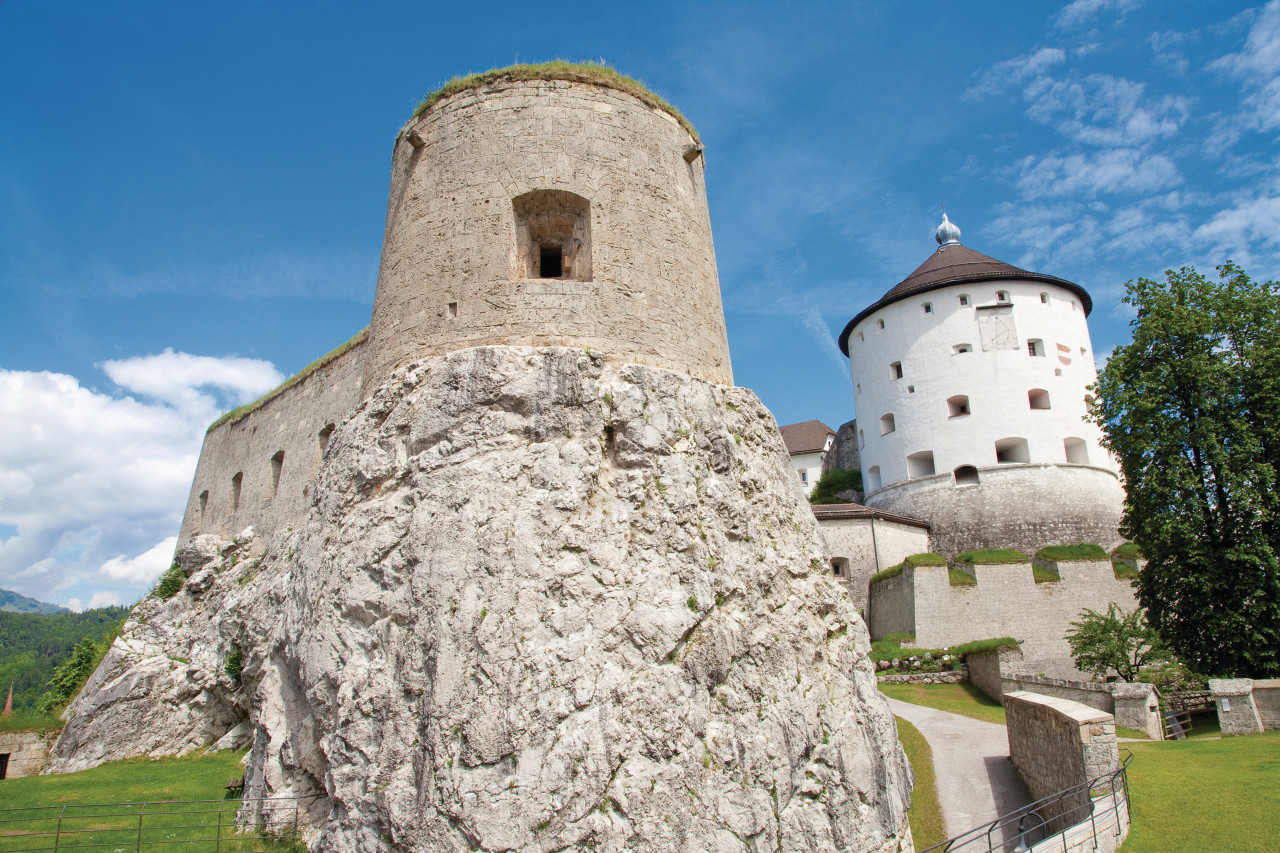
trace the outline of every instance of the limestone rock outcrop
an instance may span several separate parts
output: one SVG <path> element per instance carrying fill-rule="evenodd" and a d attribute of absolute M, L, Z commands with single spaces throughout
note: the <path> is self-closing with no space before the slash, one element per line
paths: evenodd
<path fill-rule="evenodd" d="M 252 726 L 246 796 L 313 796 L 311 849 L 456 851 L 673 850 L 899 851 L 912 849 L 905 818 L 911 781 L 887 705 L 876 689 L 865 626 L 826 566 L 825 548 L 786 456 L 773 418 L 751 392 L 649 367 L 607 364 L 599 354 L 568 348 L 480 347 L 425 360 L 396 371 L 333 435 L 317 475 L 314 507 L 303 525 L 235 544 L 197 538 L 182 550 L 186 587 L 170 601 L 143 604 L 71 713 L 56 753 L 70 767 L 94 736 L 121 748 L 152 726 L 163 734 L 137 744 L 147 752 L 178 751 Z M 237 653 L 239 679 L 224 665 Z"/>

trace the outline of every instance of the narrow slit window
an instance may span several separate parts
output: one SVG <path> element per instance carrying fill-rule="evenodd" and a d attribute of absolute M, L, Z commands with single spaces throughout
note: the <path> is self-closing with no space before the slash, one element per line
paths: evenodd
<path fill-rule="evenodd" d="M 970 414 L 969 403 L 969 398 L 965 395 L 955 395 L 947 399 L 948 413 L 948 418 L 954 418 L 966 416 Z"/>
<path fill-rule="evenodd" d="M 877 329 L 882 330 L 886 327 L 883 319 L 877 319 Z"/>
<path fill-rule="evenodd" d="M 563 253 L 560 246 L 542 246 L 540 250 L 539 273 L 539 278 L 560 278 L 562 274 Z"/>
<path fill-rule="evenodd" d="M 1046 410 L 1051 408 L 1048 390 L 1042 389 L 1030 389 L 1028 393 L 1029 407 L 1034 410 Z"/>
<path fill-rule="evenodd" d="M 285 451 L 281 450 L 274 453 L 270 460 L 270 479 L 267 497 L 274 497 L 278 490 L 280 478 L 282 470 Z"/>
<path fill-rule="evenodd" d="M 881 434 L 884 435 L 894 432 L 896 428 L 894 415 L 891 412 L 882 416 L 880 419 Z"/>
<path fill-rule="evenodd" d="M 204 522 L 208 504 L 209 494 L 209 490 L 205 490 L 200 493 L 198 500 L 199 514 L 199 519 L 202 524 Z"/>
<path fill-rule="evenodd" d="M 865 448 L 865 430 L 859 428 L 858 435 L 858 449 L 861 450 Z"/>
<path fill-rule="evenodd" d="M 971 344 L 967 343 L 964 343 L 953 346 L 953 354 L 963 354 L 972 352 L 973 348 Z"/>
<path fill-rule="evenodd" d="M 232 477 L 231 498 L 231 506 L 233 512 L 237 511 L 239 507 L 243 480 L 243 472 L 239 472 Z"/>
<path fill-rule="evenodd" d="M 1049 295 L 1045 292 L 1040 292 L 1040 300 L 1042 304 L 1049 304 Z"/>

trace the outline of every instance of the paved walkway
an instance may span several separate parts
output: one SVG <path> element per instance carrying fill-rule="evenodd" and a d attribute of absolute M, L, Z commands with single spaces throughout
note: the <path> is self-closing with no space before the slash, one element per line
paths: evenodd
<path fill-rule="evenodd" d="M 1009 748 L 1006 727 L 890 698 L 889 702 L 894 714 L 910 722 L 922 733 L 932 750 L 940 804 L 948 837 L 956 836 L 1030 802 L 1030 796 L 1009 760 Z"/>

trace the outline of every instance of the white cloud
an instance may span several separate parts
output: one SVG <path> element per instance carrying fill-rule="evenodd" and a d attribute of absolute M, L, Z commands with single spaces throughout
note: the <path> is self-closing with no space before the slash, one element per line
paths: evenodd
<path fill-rule="evenodd" d="M 1098 151 L 1093 153 L 1053 154 L 1044 157 L 1028 156 L 1016 165 L 1018 188 L 1029 197 L 1081 195 L 1094 196 L 1100 193 L 1152 193 L 1166 189 L 1179 183 L 1182 177 L 1173 161 L 1161 154 L 1149 154 L 1138 149 L 1129 148 Z"/>
<path fill-rule="evenodd" d="M 56 373 L 0 370 L 0 520 L 0 524 L 17 531 L 0 542 L 0 576 L 7 587 L 44 600 L 65 596 L 68 601 L 113 593 L 125 600 L 145 592 L 159 567 L 168 563 L 206 426 L 219 410 L 272 388 L 281 378 L 269 363 L 237 358 L 206 358 L 168 351 L 161 354 L 109 362 L 102 367 L 124 388 L 139 396 L 114 396 L 84 387 L 73 377 Z"/>
<path fill-rule="evenodd" d="M 1144 101 L 1145 84 L 1106 74 L 1096 73 L 1057 80 L 1041 77 L 1028 86 L 1023 95 L 1032 102 L 1027 114 L 1038 122 L 1056 127 L 1077 141 L 1098 146 L 1132 145 L 1173 136 L 1189 115 L 1189 101 L 1183 97 L 1170 95 L 1151 101 Z"/>
<path fill-rule="evenodd" d="M 101 607 L 115 606 L 121 604 L 121 598 L 117 593 L 105 590 L 96 592 L 92 595 L 88 605 L 88 609 L 93 609 Z"/>
<path fill-rule="evenodd" d="M 1122 21 L 1127 13 L 1143 5 L 1146 0 L 1074 0 L 1058 12 L 1054 19 L 1055 26 L 1065 29 L 1077 28 L 1086 25 L 1094 18 L 1106 12 L 1115 12 L 1118 21 Z"/>
<path fill-rule="evenodd" d="M 1058 48 L 1040 48 L 1035 52 L 997 63 L 978 75 L 978 82 L 964 93 L 965 98 L 972 99 L 995 94 L 1013 86 L 1021 85 L 1028 80 L 1042 77 L 1049 69 L 1066 61 L 1066 52 Z"/>
<path fill-rule="evenodd" d="M 1222 71 L 1241 80 L 1246 93 L 1239 118 L 1244 127 L 1265 131 L 1280 128 L 1280 0 L 1272 0 L 1255 19 L 1241 51 L 1221 57 L 1210 64 L 1210 68 Z"/>
<path fill-rule="evenodd" d="M 110 578 L 129 582 L 136 585 L 150 585 L 168 568 L 177 544 L 177 536 L 171 536 L 130 560 L 122 554 L 102 564 L 99 568 L 100 572 Z"/>
<path fill-rule="evenodd" d="M 1265 259 L 1273 265 L 1270 270 L 1250 270 L 1255 276 L 1270 277 L 1276 274 L 1274 253 L 1280 249 L 1280 195 L 1264 193 L 1244 196 L 1228 207 L 1218 211 L 1206 222 L 1194 230 L 1193 238 L 1208 249 L 1211 256 L 1224 260 L 1231 259 L 1247 267 L 1259 261 L 1257 250 L 1260 246 L 1271 255 Z"/>

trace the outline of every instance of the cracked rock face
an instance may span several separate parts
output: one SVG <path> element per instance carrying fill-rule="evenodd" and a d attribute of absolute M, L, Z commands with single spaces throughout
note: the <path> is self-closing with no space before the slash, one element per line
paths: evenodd
<path fill-rule="evenodd" d="M 228 567 L 220 548 L 166 607 L 161 635 L 187 600 L 223 645 L 243 650 L 242 685 L 214 685 L 218 707 L 247 708 L 253 724 L 247 795 L 314 795 L 312 849 L 452 851 L 669 850 L 910 851 L 905 814 L 912 782 L 886 703 L 876 690 L 865 627 L 828 570 L 823 545 L 770 415 L 750 392 L 637 365 L 614 366 L 580 349 L 485 347 L 428 360 L 396 372 L 332 437 L 318 476 L 315 506 L 300 530 L 276 533 L 261 555 Z M 205 727 L 210 738 L 240 722 L 232 713 Z"/>

